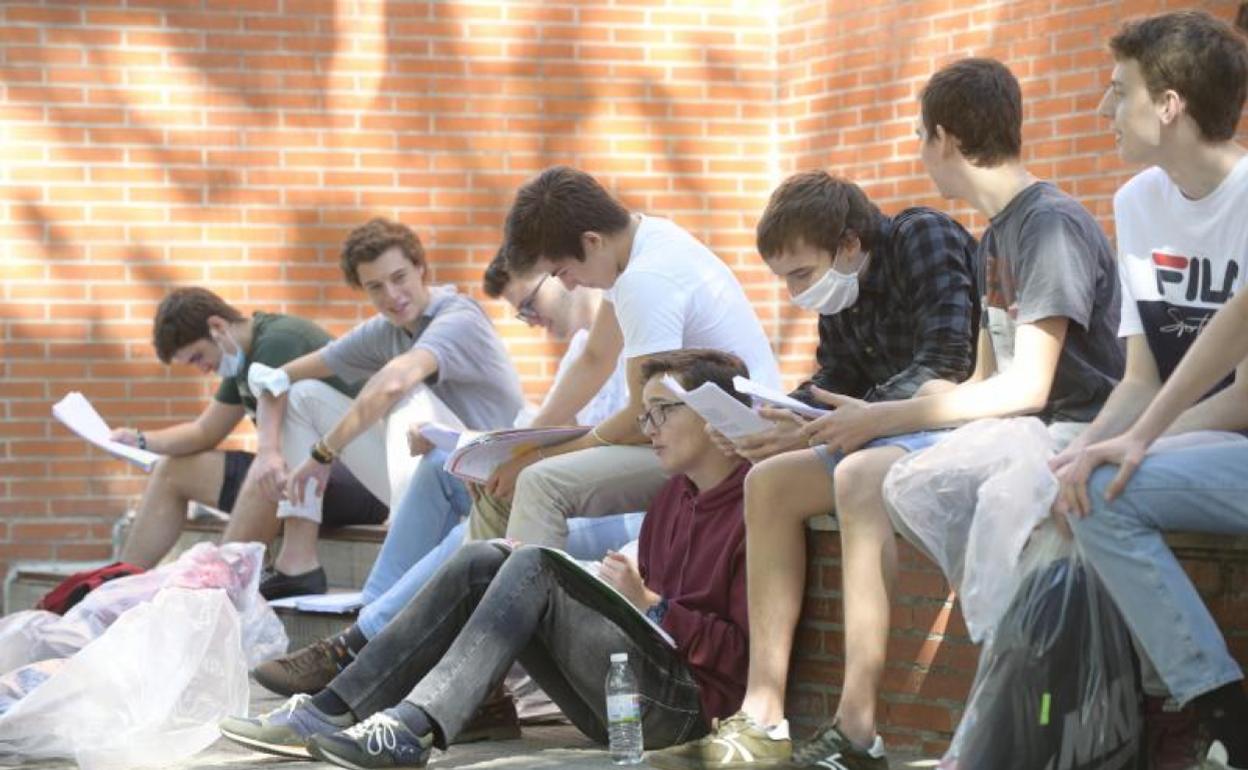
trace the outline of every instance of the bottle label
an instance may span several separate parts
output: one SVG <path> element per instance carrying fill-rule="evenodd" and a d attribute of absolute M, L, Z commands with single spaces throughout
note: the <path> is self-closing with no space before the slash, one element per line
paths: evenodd
<path fill-rule="evenodd" d="M 640 720 L 640 708 L 638 695 L 631 693 L 609 695 L 607 699 L 607 709 L 608 721 L 612 723 L 625 722 L 635 722 Z"/>

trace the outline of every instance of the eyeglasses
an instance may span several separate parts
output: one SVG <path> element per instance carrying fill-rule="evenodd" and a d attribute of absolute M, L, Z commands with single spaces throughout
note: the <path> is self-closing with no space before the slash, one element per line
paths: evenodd
<path fill-rule="evenodd" d="M 665 424 L 671 410 L 677 407 L 686 406 L 682 401 L 666 401 L 655 403 L 636 418 L 639 426 L 643 433 L 650 429 L 657 430 Z"/>
<path fill-rule="evenodd" d="M 536 297 L 542 286 L 551 275 L 547 274 L 542 277 L 531 292 L 516 306 L 516 318 L 521 321 L 531 326 L 536 325 L 541 321 L 541 315 L 535 307 Z"/>

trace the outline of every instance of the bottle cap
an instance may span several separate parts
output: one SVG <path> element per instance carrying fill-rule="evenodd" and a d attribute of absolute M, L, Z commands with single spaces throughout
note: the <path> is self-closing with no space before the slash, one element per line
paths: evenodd
<path fill-rule="evenodd" d="M 628 657 L 627 653 L 612 653 L 610 656 L 610 660 L 612 663 L 621 662 L 628 662 Z"/>

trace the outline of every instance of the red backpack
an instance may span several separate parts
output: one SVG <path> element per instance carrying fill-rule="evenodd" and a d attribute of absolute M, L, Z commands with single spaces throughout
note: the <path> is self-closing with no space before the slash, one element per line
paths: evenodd
<path fill-rule="evenodd" d="M 105 566 L 76 573 L 66 578 L 42 598 L 35 608 L 62 615 L 78 603 L 91 591 L 108 581 L 145 572 L 144 568 L 124 562 L 115 562 Z"/>

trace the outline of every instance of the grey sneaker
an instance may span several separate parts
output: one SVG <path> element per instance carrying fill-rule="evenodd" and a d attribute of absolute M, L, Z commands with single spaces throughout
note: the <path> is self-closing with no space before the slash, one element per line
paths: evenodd
<path fill-rule="evenodd" d="M 433 748 L 433 733 L 416 735 L 388 711 L 382 711 L 347 729 L 329 734 L 318 735 L 311 739 L 309 747 L 313 758 L 354 770 L 369 770 L 373 768 L 392 768 L 417 769 L 426 767 Z"/>
<path fill-rule="evenodd" d="M 820 770 L 827 768 L 835 768 L 839 770 L 888 770 L 889 766 L 882 739 L 879 735 L 876 735 L 872 745 L 865 749 L 850 741 L 834 723 L 823 728 L 808 742 L 803 745 L 793 753 L 792 766 L 796 768 L 813 768 Z"/>
<path fill-rule="evenodd" d="M 275 755 L 300 758 L 310 758 L 307 747 L 309 740 L 315 735 L 335 732 L 351 725 L 355 719 L 349 714 L 334 717 L 325 714 L 310 704 L 311 696 L 300 694 L 292 697 L 276 709 L 254 718 L 228 717 L 221 721 L 219 728 L 222 735 L 244 746 Z"/>
<path fill-rule="evenodd" d="M 653 767 L 665 770 L 698 770 L 714 768 L 718 770 L 752 770 L 756 768 L 787 767 L 791 756 L 792 746 L 788 733 L 787 722 L 770 729 L 760 725 L 751 717 L 742 711 L 722 721 L 717 721 L 709 734 L 699 739 L 646 754 L 646 761 Z"/>

